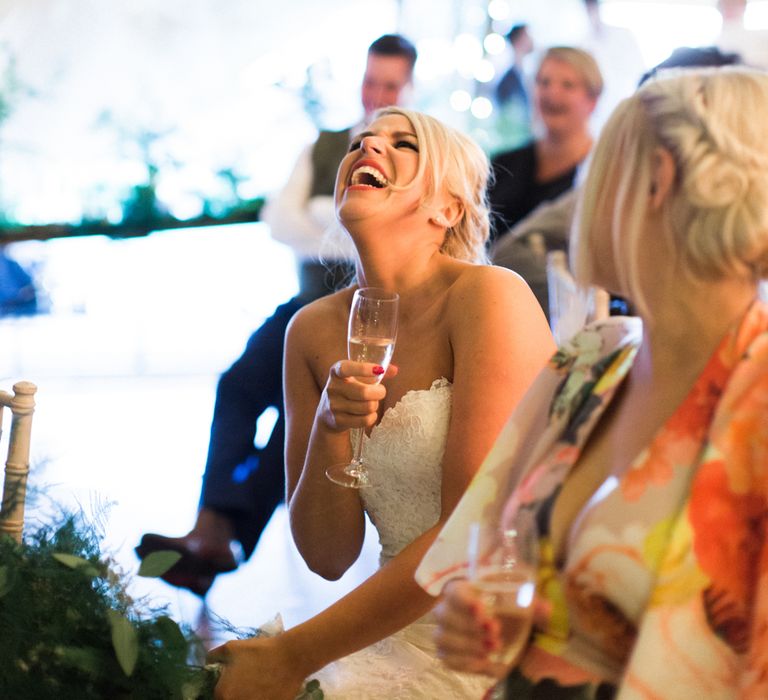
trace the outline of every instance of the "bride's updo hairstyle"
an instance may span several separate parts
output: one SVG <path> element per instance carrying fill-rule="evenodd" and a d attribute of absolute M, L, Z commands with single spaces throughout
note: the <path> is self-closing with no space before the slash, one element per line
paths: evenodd
<path fill-rule="evenodd" d="M 572 258 L 578 281 L 592 285 L 600 256 L 611 259 L 622 290 L 611 290 L 627 294 L 637 306 L 645 311 L 636 260 L 642 247 L 643 221 L 648 211 L 652 185 L 654 149 L 661 146 L 673 156 L 677 177 L 664 204 L 670 246 L 680 270 L 696 278 L 710 280 L 733 278 L 757 280 L 768 275 L 768 138 L 763 115 L 768 114 L 768 74 L 744 67 L 730 67 L 689 69 L 661 72 L 618 106 L 603 129 L 585 181 L 576 221 L 578 234 L 572 237 Z M 612 250 L 598 249 L 591 234 L 597 221 L 609 221 Z"/>
<path fill-rule="evenodd" d="M 438 192 L 446 191 L 460 203 L 463 213 L 457 223 L 448 229 L 440 252 L 457 259 L 474 262 L 487 262 L 486 245 L 490 229 L 486 190 L 489 174 L 489 162 L 484 152 L 471 138 L 434 118 L 422 113 L 396 107 L 389 107 L 378 110 L 373 119 L 390 114 L 405 116 L 412 125 L 418 141 L 419 159 L 417 178 L 424 174 L 426 178 L 426 192 L 422 206 L 428 208 Z"/>

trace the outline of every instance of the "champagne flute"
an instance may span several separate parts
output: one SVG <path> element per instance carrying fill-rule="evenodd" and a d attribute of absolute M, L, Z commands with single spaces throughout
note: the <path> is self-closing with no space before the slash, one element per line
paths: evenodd
<path fill-rule="evenodd" d="M 532 630 L 538 559 L 538 536 L 534 515 L 529 511 L 520 511 L 505 523 L 473 523 L 470 527 L 468 554 L 469 578 L 487 613 L 498 621 L 500 627 L 501 647 L 489 655 L 489 659 L 494 665 L 498 677 L 503 677 L 524 651 Z"/>
<path fill-rule="evenodd" d="M 396 293 L 373 287 L 364 287 L 355 291 L 350 312 L 348 327 L 348 356 L 350 360 L 361 362 L 374 362 L 386 370 L 394 352 L 397 330 L 399 297 Z M 371 485 L 370 475 L 363 458 L 363 427 L 353 431 L 353 456 L 351 462 L 333 465 L 326 470 L 327 477 L 335 483 L 350 488 L 364 488 Z M 370 383 L 379 383 L 383 377 L 383 372 L 380 376 L 370 378 Z"/>

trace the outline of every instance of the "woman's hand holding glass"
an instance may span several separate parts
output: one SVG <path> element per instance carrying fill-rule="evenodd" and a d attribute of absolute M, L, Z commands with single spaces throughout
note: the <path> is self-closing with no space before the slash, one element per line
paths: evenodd
<path fill-rule="evenodd" d="M 538 541 L 533 518 L 526 514 L 505 527 L 474 524 L 471 529 L 468 551 L 469 579 L 452 581 L 446 586 L 436 612 L 439 624 L 435 639 L 440 657 L 451 668 L 502 678 L 520 659 L 528 642 L 533 625 L 543 616 L 544 605 L 536 601 L 535 590 L 538 555 Z"/>

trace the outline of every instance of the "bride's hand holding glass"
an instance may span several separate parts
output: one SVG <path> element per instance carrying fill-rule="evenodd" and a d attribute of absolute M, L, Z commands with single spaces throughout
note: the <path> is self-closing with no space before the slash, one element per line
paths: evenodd
<path fill-rule="evenodd" d="M 331 368 L 325 390 L 325 396 L 321 403 L 321 412 L 325 412 L 325 423 L 332 432 L 340 433 L 347 437 L 344 442 L 347 446 L 351 440 L 353 453 L 362 449 L 362 436 L 366 430 L 374 426 L 379 418 L 379 406 L 386 396 L 387 390 L 380 380 L 397 374 L 397 368 L 391 364 L 386 370 L 381 366 L 373 363 L 340 360 Z M 337 463 L 326 469 L 326 477 L 335 483 L 352 488 L 368 487 L 370 483 L 367 473 L 367 468 L 362 466 L 362 461 L 356 462 L 354 456 L 346 461 Z"/>
<path fill-rule="evenodd" d="M 323 415 L 323 422 L 332 432 L 345 433 L 352 431 L 353 440 L 356 432 L 372 427 L 377 421 L 379 404 L 386 396 L 386 388 L 380 381 L 397 373 L 397 368 L 393 365 L 386 369 L 374 363 L 360 362 L 349 360 L 340 360 L 331 367 L 319 411 Z"/>
<path fill-rule="evenodd" d="M 371 485 L 371 477 L 363 457 L 363 441 L 365 428 L 372 427 L 378 418 L 378 401 L 384 398 L 386 391 L 380 386 L 378 391 L 372 389 L 372 385 L 377 385 L 383 379 L 393 355 L 397 333 L 399 297 L 396 293 L 373 287 L 363 287 L 354 292 L 348 323 L 347 340 L 349 361 L 337 363 L 332 374 L 343 375 L 343 379 L 354 378 L 355 382 L 347 382 L 339 388 L 339 393 L 351 403 L 340 402 L 339 409 L 350 413 L 349 427 L 355 428 L 352 439 L 353 453 L 350 461 L 330 466 L 326 471 L 328 478 L 335 483 L 348 488 L 364 488 Z"/>

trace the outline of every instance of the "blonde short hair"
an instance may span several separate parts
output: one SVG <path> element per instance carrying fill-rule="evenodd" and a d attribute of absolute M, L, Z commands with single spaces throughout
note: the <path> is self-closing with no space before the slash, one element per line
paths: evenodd
<path fill-rule="evenodd" d="M 761 115 L 768 113 L 768 73 L 742 67 L 730 66 L 716 68 L 679 69 L 661 72 L 618 106 L 602 131 L 591 162 L 578 207 L 571 252 L 577 279 L 584 284 L 593 284 L 597 255 L 610 256 L 623 294 L 628 294 L 640 310 L 645 310 L 637 266 L 652 183 L 654 150 L 660 146 L 670 153 L 676 166 L 676 178 L 665 206 L 671 245 L 681 269 L 695 278 L 713 280 L 735 277 L 755 281 L 768 274 L 768 140 Z M 597 217 L 610 222 L 612 250 L 594 250 L 589 242 Z"/>
<path fill-rule="evenodd" d="M 550 59 L 560 61 L 569 65 L 577 71 L 582 78 L 588 95 L 596 100 L 601 95 L 604 85 L 603 77 L 596 60 L 589 52 L 575 47 L 565 46 L 555 46 L 548 48 L 541 58 L 538 70 L 540 70 L 546 60 Z"/>
<path fill-rule="evenodd" d="M 474 262 L 487 262 L 486 247 L 490 229 L 486 189 L 490 170 L 487 155 L 470 137 L 430 116 L 411 110 L 395 107 L 388 107 L 377 111 L 373 118 L 391 114 L 400 115 L 408 119 L 414 129 L 419 147 L 419 160 L 417 177 L 426 174 L 427 186 L 423 206 L 428 206 L 438 191 L 446 191 L 460 203 L 462 211 L 459 221 L 447 231 L 440 251 L 456 259 Z"/>

